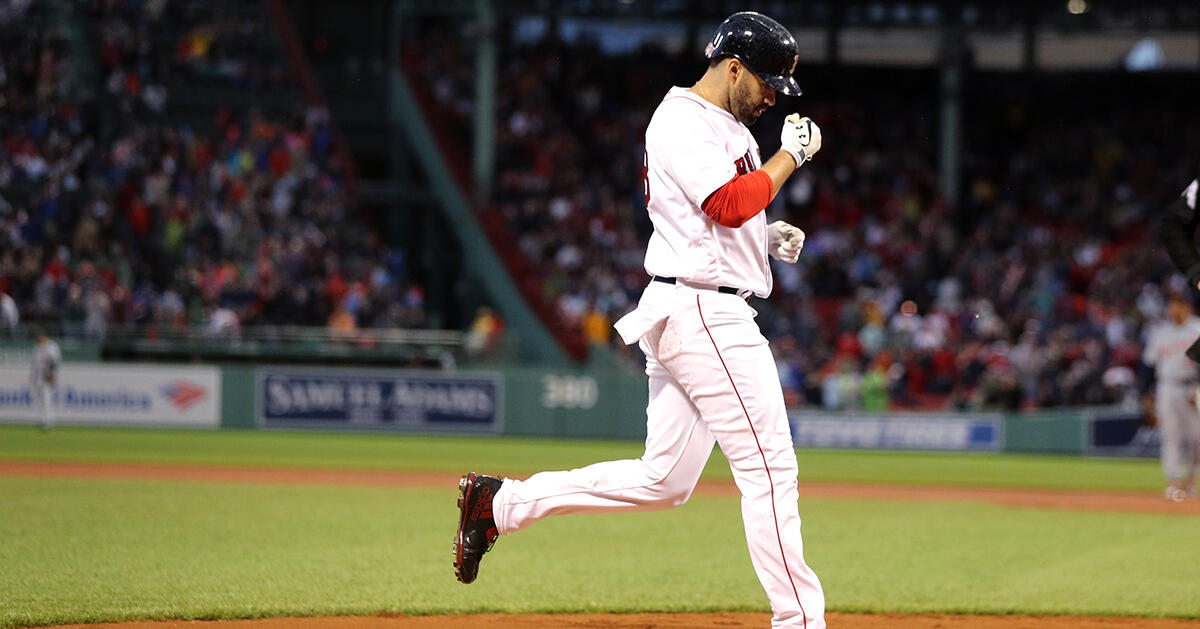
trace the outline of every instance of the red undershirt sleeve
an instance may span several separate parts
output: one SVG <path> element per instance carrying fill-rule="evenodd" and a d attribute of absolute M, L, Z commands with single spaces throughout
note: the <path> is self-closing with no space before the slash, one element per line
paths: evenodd
<path fill-rule="evenodd" d="M 764 170 L 756 170 L 747 174 L 735 176 L 708 196 L 702 204 L 702 210 L 715 222 L 726 227 L 737 228 L 766 208 L 770 202 L 773 189 L 773 185 L 769 175 Z"/>

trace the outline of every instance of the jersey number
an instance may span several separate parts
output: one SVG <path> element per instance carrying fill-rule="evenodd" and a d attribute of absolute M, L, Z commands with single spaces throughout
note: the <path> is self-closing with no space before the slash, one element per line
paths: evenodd
<path fill-rule="evenodd" d="M 648 177 L 648 153 L 644 150 L 644 157 L 642 173 L 642 177 L 644 192 L 644 198 L 646 206 L 648 207 L 650 200 L 650 193 Z"/>

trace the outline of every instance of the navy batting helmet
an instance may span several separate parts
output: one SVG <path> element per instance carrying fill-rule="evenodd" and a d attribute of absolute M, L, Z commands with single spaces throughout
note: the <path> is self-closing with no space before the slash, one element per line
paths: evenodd
<path fill-rule="evenodd" d="M 706 56 L 710 59 L 726 56 L 737 58 L 762 80 L 777 91 L 787 95 L 796 96 L 802 93 L 792 75 L 799 59 L 798 43 L 786 28 L 771 18 L 753 11 L 734 13 L 723 21 L 706 48 Z"/>

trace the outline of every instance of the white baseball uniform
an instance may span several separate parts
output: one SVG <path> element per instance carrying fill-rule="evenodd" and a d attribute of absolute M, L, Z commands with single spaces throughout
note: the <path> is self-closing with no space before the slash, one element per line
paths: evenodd
<path fill-rule="evenodd" d="M 613 326 L 627 343 L 638 342 L 646 356 L 649 391 L 645 452 L 641 459 L 605 462 L 570 471 L 542 472 L 524 481 L 506 480 L 494 498 L 493 513 L 500 534 L 516 532 L 549 515 L 672 508 L 687 502 L 716 442 L 728 460 L 742 497 L 742 512 L 750 557 L 773 610 L 772 626 L 824 629 L 824 597 L 820 581 L 804 560 L 797 486 L 798 467 L 775 363 L 746 298 L 751 293 L 765 298 L 773 287 L 767 252 L 767 221 L 762 211 L 737 229 L 720 226 L 705 215 L 700 206 L 709 195 L 739 173 L 755 170 L 760 164 L 759 148 L 748 130 L 730 114 L 683 88 L 672 88 L 654 114 L 646 133 L 646 204 L 654 227 L 644 266 L 651 275 L 677 279 L 674 284 L 651 280 L 636 309 Z M 715 290 L 721 286 L 739 289 L 737 294 Z"/>
<path fill-rule="evenodd" d="M 1176 324 L 1172 321 L 1163 321 L 1150 329 L 1143 355 L 1143 361 L 1155 368 L 1157 381 L 1155 404 L 1161 443 L 1161 460 L 1164 474 L 1168 480 L 1178 481 L 1194 476 L 1200 463 L 1200 410 L 1196 405 L 1196 387 L 1200 383 L 1198 365 L 1185 355 L 1186 350 L 1200 335 L 1200 318 L 1191 315 L 1183 324 Z M 1183 455 L 1188 452 L 1186 464 Z"/>
<path fill-rule="evenodd" d="M 61 353 L 57 343 L 48 339 L 43 343 L 37 344 L 34 350 L 30 376 L 31 385 L 36 402 L 39 407 L 41 415 L 41 426 L 48 429 L 54 425 L 56 418 L 54 403 L 54 395 L 57 388 L 57 374 L 61 359 Z"/>

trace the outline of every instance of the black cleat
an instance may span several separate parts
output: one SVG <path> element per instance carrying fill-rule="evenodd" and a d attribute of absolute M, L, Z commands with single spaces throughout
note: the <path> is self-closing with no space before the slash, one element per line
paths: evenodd
<path fill-rule="evenodd" d="M 479 563 L 483 555 L 491 549 L 499 535 L 493 516 L 492 508 L 493 498 L 502 485 L 502 478 L 473 473 L 469 473 L 460 479 L 458 505 L 460 509 L 460 519 L 454 543 L 454 566 L 457 579 L 464 584 L 472 583 L 477 578 Z"/>

